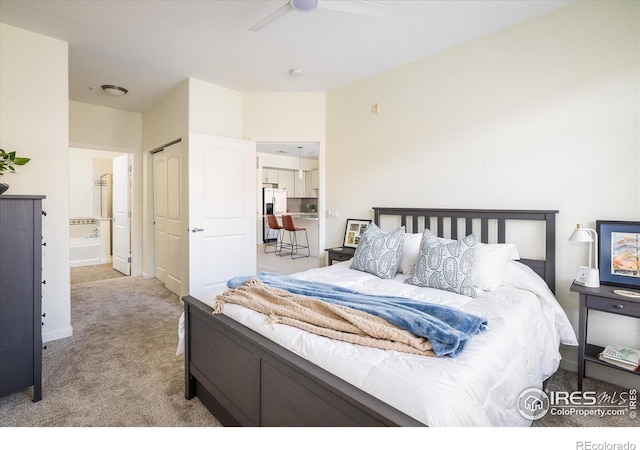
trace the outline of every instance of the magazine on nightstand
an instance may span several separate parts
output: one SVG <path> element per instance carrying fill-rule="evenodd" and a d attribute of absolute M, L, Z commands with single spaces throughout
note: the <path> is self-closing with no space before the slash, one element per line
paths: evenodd
<path fill-rule="evenodd" d="M 612 344 L 608 344 L 598 356 L 599 359 L 606 362 L 631 371 L 635 371 L 640 365 L 640 350 L 624 346 Z"/>

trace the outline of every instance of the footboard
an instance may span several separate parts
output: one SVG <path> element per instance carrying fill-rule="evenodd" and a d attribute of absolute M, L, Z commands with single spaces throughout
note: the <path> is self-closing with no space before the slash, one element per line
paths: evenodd
<path fill-rule="evenodd" d="M 213 315 L 211 307 L 190 296 L 183 297 L 185 307 L 185 398 L 190 399 L 197 396 L 224 426 L 331 426 L 425 426 L 423 424 L 322 369 L 229 318 L 223 315 Z"/>

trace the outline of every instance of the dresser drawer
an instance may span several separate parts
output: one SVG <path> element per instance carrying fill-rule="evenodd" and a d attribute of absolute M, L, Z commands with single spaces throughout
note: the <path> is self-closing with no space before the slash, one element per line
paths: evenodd
<path fill-rule="evenodd" d="M 601 297 L 593 295 L 588 295 L 586 300 L 588 308 L 618 314 L 636 317 L 640 317 L 640 302 L 621 299 L 609 298 Z"/>

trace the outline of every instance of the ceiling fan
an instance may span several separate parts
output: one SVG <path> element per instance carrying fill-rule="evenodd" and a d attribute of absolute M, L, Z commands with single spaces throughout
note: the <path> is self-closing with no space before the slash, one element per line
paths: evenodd
<path fill-rule="evenodd" d="M 363 0 L 289 0 L 268 16 L 250 28 L 251 31 L 258 31 L 292 11 L 305 12 L 310 12 L 319 9 L 323 9 L 356 14 L 376 16 L 385 16 L 387 6 Z"/>

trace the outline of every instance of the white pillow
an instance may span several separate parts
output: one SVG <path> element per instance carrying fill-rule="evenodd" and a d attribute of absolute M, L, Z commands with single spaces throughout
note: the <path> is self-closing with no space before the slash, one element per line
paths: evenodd
<path fill-rule="evenodd" d="M 475 248 L 475 252 L 474 261 L 472 269 L 472 285 L 477 288 L 487 291 L 492 291 L 500 286 L 507 272 L 509 260 L 519 260 L 519 255 L 515 244 L 488 244 L 478 243 Z"/>
<path fill-rule="evenodd" d="M 399 272 L 405 274 L 410 274 L 418 259 L 420 248 L 422 233 L 406 233 L 404 237 L 404 244 L 401 262 L 399 266 Z"/>
<path fill-rule="evenodd" d="M 475 253 L 472 271 L 472 285 L 475 287 L 485 291 L 493 291 L 501 285 L 506 273 L 509 260 L 519 260 L 519 254 L 517 248 L 514 244 L 492 244 L 478 243 L 475 247 Z M 422 233 L 406 233 L 404 239 L 404 244 L 401 263 L 399 266 L 399 271 L 404 274 L 410 274 L 418 259 L 420 248 Z M 451 239 L 439 238 L 440 242 L 445 243 L 454 242 Z"/>

